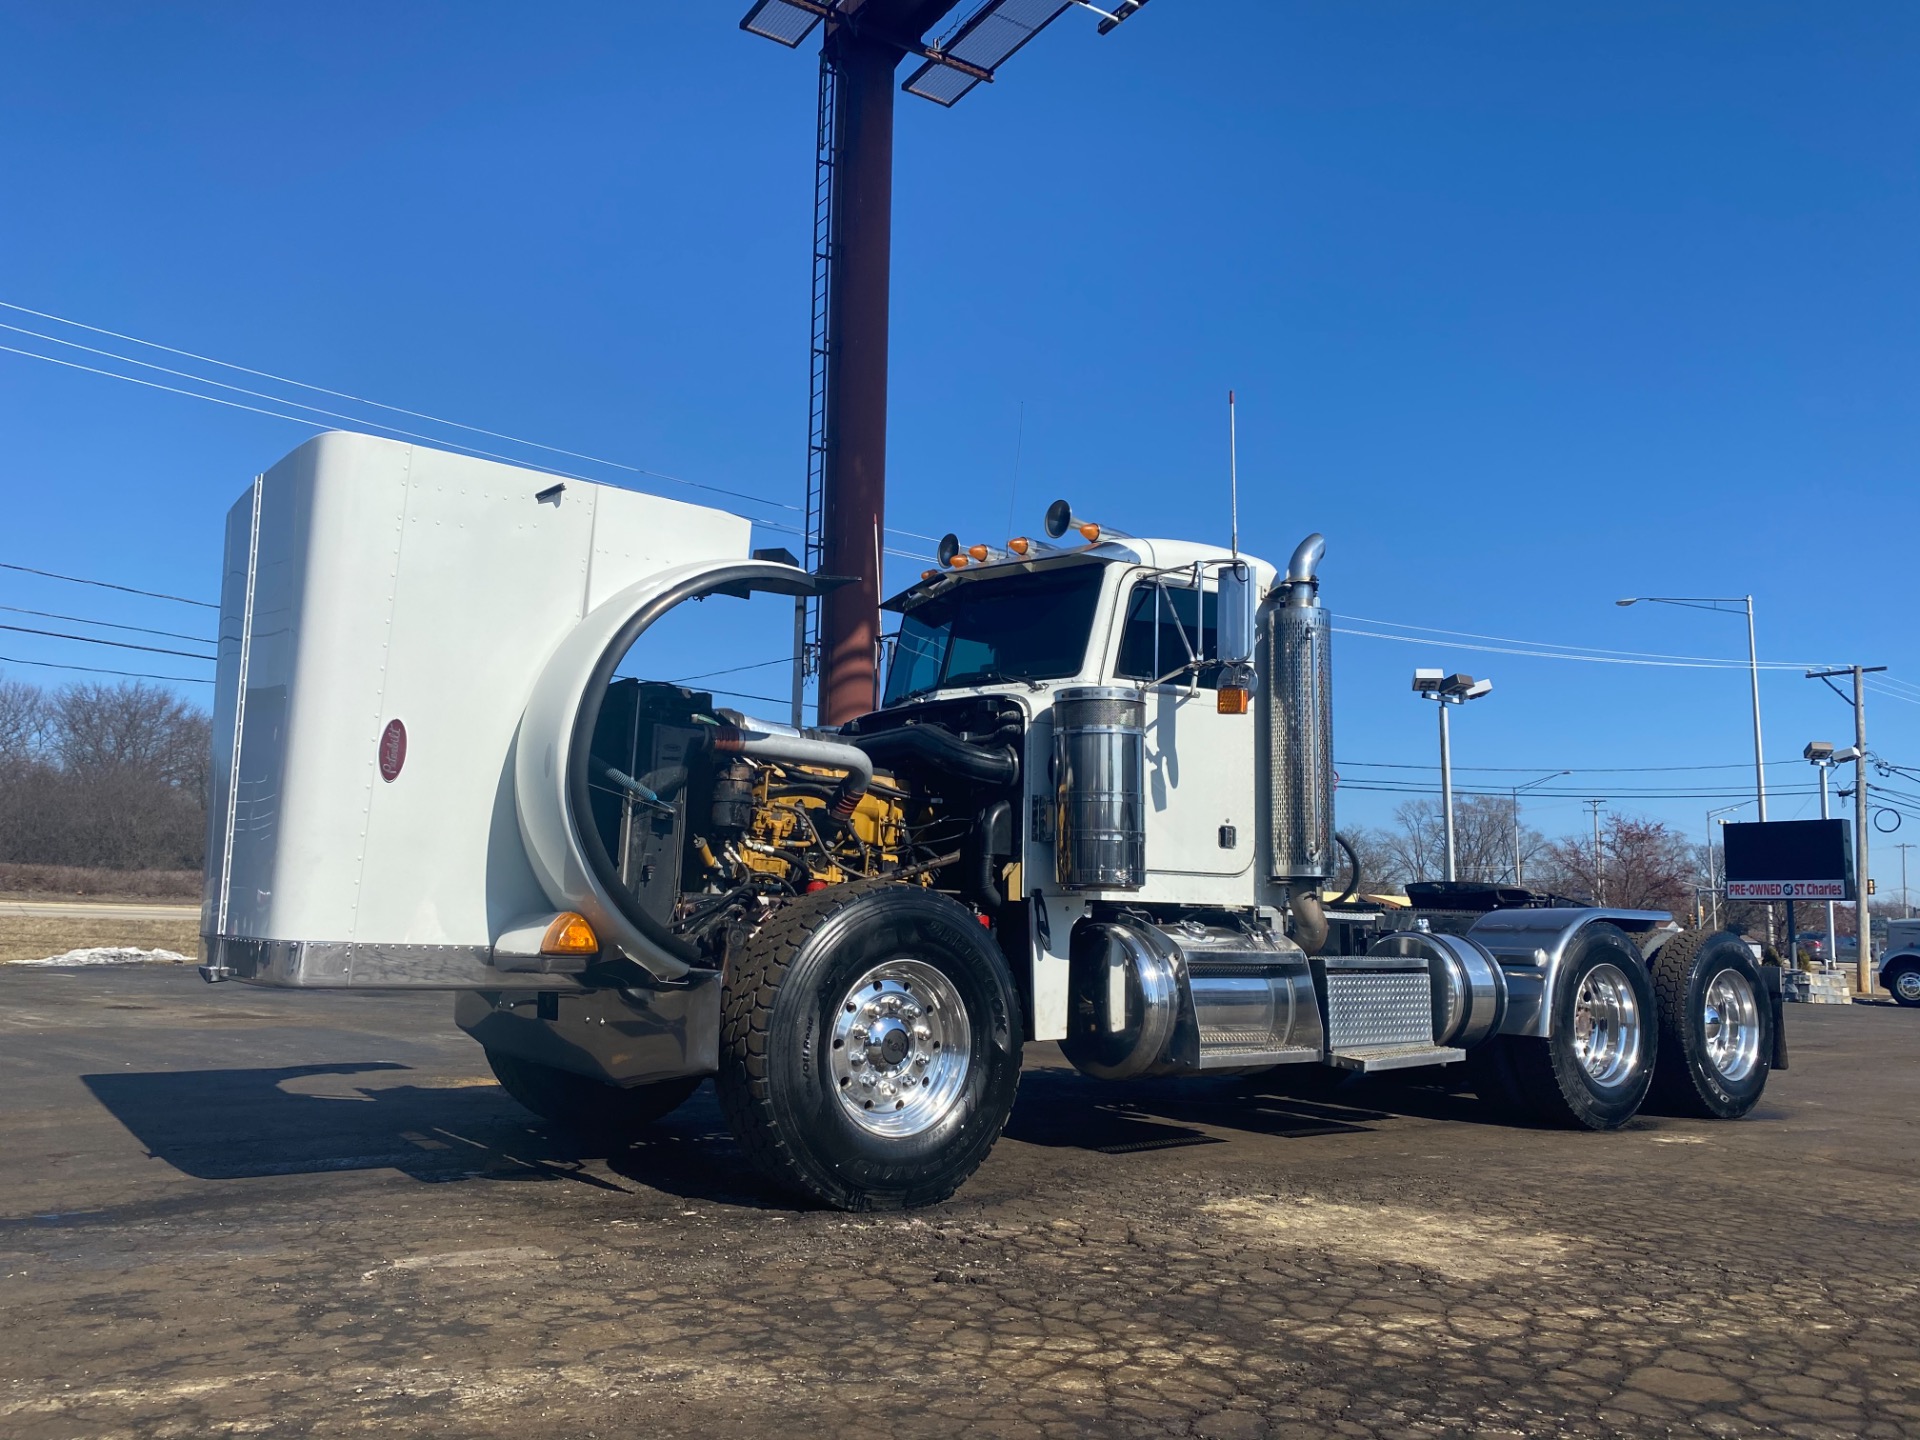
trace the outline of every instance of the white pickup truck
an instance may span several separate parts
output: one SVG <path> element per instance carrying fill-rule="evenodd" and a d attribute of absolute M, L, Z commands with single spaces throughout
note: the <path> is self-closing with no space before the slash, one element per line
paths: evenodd
<path fill-rule="evenodd" d="M 1902 1006 L 1920 1006 L 1920 918 L 1893 920 L 1886 922 L 1887 934 L 1879 970 L 1879 981 Z"/>

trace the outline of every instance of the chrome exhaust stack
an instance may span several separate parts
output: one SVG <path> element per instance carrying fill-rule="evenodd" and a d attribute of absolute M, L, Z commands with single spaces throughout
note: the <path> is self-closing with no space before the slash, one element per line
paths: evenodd
<path fill-rule="evenodd" d="M 1325 537 L 1315 532 L 1294 550 L 1284 579 L 1275 586 L 1265 613 L 1268 781 L 1272 879 L 1283 882 L 1323 882 L 1334 870 L 1331 714 L 1330 614 L 1319 605 L 1317 569 L 1325 551 Z"/>

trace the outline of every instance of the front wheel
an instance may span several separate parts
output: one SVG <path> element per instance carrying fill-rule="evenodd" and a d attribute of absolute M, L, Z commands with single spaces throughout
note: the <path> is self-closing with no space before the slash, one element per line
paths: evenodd
<path fill-rule="evenodd" d="M 1920 962 L 1901 962 L 1885 976 L 1884 982 L 1898 1004 L 1911 1007 L 1920 1007 Z"/>
<path fill-rule="evenodd" d="M 1655 956 L 1652 969 L 1659 1003 L 1659 1053 L 1652 1098 L 1664 1112 L 1708 1118 L 1739 1118 L 1754 1107 L 1767 1083 L 1774 1047 L 1774 1012 L 1758 968 L 1746 943 L 1733 933 L 1692 931 L 1673 937 Z"/>
<path fill-rule="evenodd" d="M 1571 941 L 1551 1001 L 1551 1032 L 1549 1038 L 1507 1037 L 1506 1049 L 1514 1095 L 1536 1116 L 1548 1122 L 1593 1130 L 1611 1130 L 1625 1125 L 1639 1110 L 1653 1078 L 1656 1041 L 1655 998 L 1651 980 L 1637 946 L 1617 926 L 1601 923 L 1590 926 Z"/>
<path fill-rule="evenodd" d="M 725 984 L 718 1091 L 731 1128 L 755 1164 L 780 1186 L 816 1202 L 851 1211 L 926 1205 L 948 1198 L 986 1158 L 1010 1114 L 1019 1078 L 1022 1030 L 1016 993 L 1001 957 L 972 911 L 951 898 L 905 884 L 838 886 L 784 906 L 729 963 Z"/>

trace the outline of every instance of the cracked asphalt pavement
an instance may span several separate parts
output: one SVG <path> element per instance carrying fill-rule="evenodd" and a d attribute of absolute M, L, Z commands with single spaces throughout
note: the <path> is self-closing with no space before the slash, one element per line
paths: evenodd
<path fill-rule="evenodd" d="M 204 985 L 189 969 L 0 970 L 0 1433 L 12 1439 L 189 1435 L 624 1436 L 841 1434 L 1032 1436 L 1909 1435 L 1920 1433 L 1920 1131 L 1920 1013 L 1873 1006 L 1791 1009 L 1792 1064 L 1749 1120 L 1728 1124 L 1647 1116 L 1611 1136 L 1508 1127 L 1444 1085 L 1308 1077 L 1105 1085 L 1074 1075 L 1051 1046 L 1034 1046 L 1008 1136 L 954 1201 L 930 1211 L 865 1217 L 796 1209 L 749 1174 L 706 1087 L 641 1145 L 612 1155 L 583 1148 L 519 1111 L 492 1083 L 478 1047 L 452 1028 L 450 997 L 298 994 Z"/>

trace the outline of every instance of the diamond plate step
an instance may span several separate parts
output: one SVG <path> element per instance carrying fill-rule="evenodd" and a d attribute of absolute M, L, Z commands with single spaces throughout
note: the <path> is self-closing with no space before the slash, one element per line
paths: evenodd
<path fill-rule="evenodd" d="M 1465 1050 L 1426 1044 L 1352 1046 L 1330 1053 L 1329 1062 L 1336 1067 L 1367 1072 L 1447 1064 L 1465 1060 Z"/>

